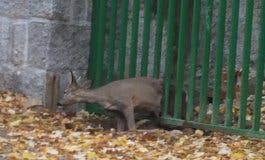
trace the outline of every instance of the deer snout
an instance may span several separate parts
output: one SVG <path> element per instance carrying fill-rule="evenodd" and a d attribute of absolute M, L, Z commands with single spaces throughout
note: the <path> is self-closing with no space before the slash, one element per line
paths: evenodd
<path fill-rule="evenodd" d="M 72 105 L 76 103 L 77 103 L 79 102 L 74 99 L 68 98 L 63 98 L 57 102 L 57 105 L 60 106 L 68 106 Z"/>
<path fill-rule="evenodd" d="M 62 98 L 63 99 L 60 99 L 57 103 L 58 106 L 63 106 L 67 105 L 67 101 L 66 100 Z"/>
<path fill-rule="evenodd" d="M 67 106 L 69 104 L 64 100 L 59 100 L 57 103 L 58 106 Z"/>

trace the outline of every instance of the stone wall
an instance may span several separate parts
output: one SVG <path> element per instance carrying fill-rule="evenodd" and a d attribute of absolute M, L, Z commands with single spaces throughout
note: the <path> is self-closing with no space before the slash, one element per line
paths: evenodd
<path fill-rule="evenodd" d="M 61 75 L 64 80 L 66 76 L 65 70 L 68 69 L 76 70 L 81 68 L 86 69 L 87 67 L 87 60 L 89 52 L 91 11 L 92 4 L 91 0 L 0 0 L 0 73 L 1 79 L 0 86 L 1 90 L 11 89 L 15 91 L 22 92 L 37 99 L 41 102 L 43 102 L 46 88 L 46 75 L 47 71 L 53 71 Z M 63 85 L 66 83 L 62 81 Z"/>

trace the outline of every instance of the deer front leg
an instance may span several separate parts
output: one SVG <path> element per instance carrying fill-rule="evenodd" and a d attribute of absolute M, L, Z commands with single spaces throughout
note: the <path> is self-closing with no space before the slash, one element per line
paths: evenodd
<path fill-rule="evenodd" d="M 124 131 L 126 128 L 126 121 L 124 117 L 121 113 L 117 113 L 115 118 L 116 118 L 117 127 L 117 131 Z"/>
<path fill-rule="evenodd" d="M 122 109 L 124 110 L 122 111 L 127 122 L 127 126 L 130 132 L 131 131 L 135 131 L 136 129 L 135 121 L 134 116 L 134 108 L 124 108 L 126 109 Z"/>

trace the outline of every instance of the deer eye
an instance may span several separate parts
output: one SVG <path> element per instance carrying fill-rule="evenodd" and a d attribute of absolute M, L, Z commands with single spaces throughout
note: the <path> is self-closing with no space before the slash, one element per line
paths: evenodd
<path fill-rule="evenodd" d="M 65 96 L 68 92 L 68 90 L 65 90 L 64 93 Z"/>

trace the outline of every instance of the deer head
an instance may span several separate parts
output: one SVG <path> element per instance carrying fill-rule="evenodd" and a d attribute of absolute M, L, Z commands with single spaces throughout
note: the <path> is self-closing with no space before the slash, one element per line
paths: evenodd
<path fill-rule="evenodd" d="M 65 89 L 63 97 L 59 102 L 58 105 L 62 106 L 66 106 L 81 102 L 83 101 L 83 97 L 88 94 L 91 86 L 91 80 L 86 80 L 83 84 L 79 86 L 74 75 L 72 71 L 70 71 L 71 76 L 70 78 L 70 82 L 67 88 Z"/>

